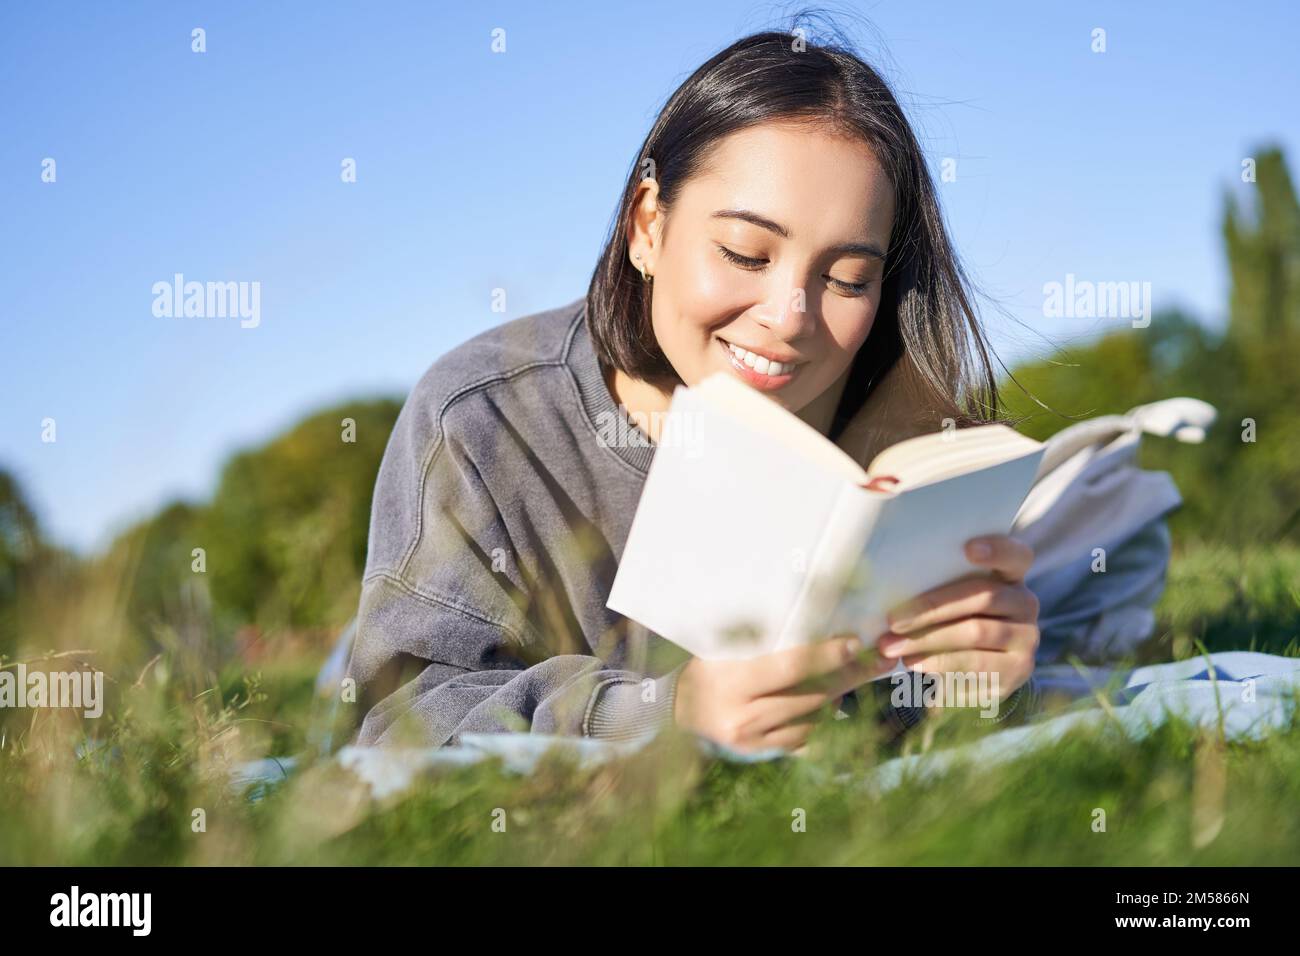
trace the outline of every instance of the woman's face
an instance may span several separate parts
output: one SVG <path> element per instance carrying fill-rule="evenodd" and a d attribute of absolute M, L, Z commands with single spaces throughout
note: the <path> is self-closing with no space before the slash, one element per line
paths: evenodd
<path fill-rule="evenodd" d="M 828 422 L 854 356 L 871 331 L 880 299 L 882 274 L 894 217 L 894 191 L 870 148 L 858 140 L 786 123 L 769 123 L 734 133 L 718 143 L 705 166 L 685 184 L 668 218 L 656 211 L 657 183 L 643 181 L 634 212 L 629 250 L 652 275 L 652 323 L 659 345 L 683 382 L 691 386 L 714 372 L 727 371 L 803 417 L 819 406 L 818 418 Z"/>

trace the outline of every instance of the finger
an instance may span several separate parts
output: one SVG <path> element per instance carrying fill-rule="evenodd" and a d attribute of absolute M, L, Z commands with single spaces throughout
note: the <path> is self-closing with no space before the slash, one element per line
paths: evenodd
<path fill-rule="evenodd" d="M 770 747 L 788 750 L 795 750 L 806 744 L 817 724 L 808 722 L 785 725 L 769 732 L 762 737 L 761 747 L 765 749 Z"/>
<path fill-rule="evenodd" d="M 759 714 L 754 721 L 754 726 L 757 732 L 766 733 L 791 723 L 816 722 L 824 719 L 830 714 L 830 704 L 838 697 L 822 694 L 799 694 L 797 695 L 776 695 L 762 698 L 756 702 L 759 708 Z"/>
<path fill-rule="evenodd" d="M 918 655 L 902 659 L 905 666 L 912 671 L 924 674 L 980 674 L 997 675 L 998 681 L 997 695 L 1003 699 L 1028 680 L 1033 671 L 1032 659 L 1027 661 L 1019 655 L 980 650 L 950 652 L 934 655 Z"/>
<path fill-rule="evenodd" d="M 836 704 L 844 694 L 871 681 L 896 666 L 897 661 L 880 658 L 868 664 L 851 665 L 835 678 L 835 682 L 822 690 L 807 692 L 779 693 L 758 698 L 751 706 L 756 707 L 760 716 L 756 718 L 755 726 L 763 732 L 793 721 L 824 708 L 830 713 L 831 705 Z"/>
<path fill-rule="evenodd" d="M 774 695 L 811 693 L 820 695 L 829 700 L 855 689 L 887 673 L 897 665 L 895 660 L 883 658 L 874 647 L 859 654 L 852 662 L 825 673 L 811 676 L 792 687 L 778 692 Z"/>
<path fill-rule="evenodd" d="M 1014 584 L 1022 581 L 1032 566 L 1034 555 L 1033 549 L 1026 543 L 1006 535 L 987 535 L 970 539 L 966 544 L 966 556 L 972 563 L 991 570 L 1004 580 Z M 981 547 L 988 549 L 981 551 Z"/>
<path fill-rule="evenodd" d="M 821 641 L 773 652 L 755 659 L 752 663 L 757 670 L 753 682 L 755 697 L 797 688 L 809 689 L 818 677 L 832 675 L 848 666 L 874 658 L 874 651 L 867 651 L 857 634 L 841 634 Z M 826 686 L 834 686 L 831 680 Z"/>
<path fill-rule="evenodd" d="M 1011 584 L 981 576 L 961 580 L 931 590 L 898 606 L 888 613 L 890 632 L 897 634 L 907 633 L 937 624 L 977 615 L 1028 621 L 1037 619 L 1038 601 L 1033 592 L 1022 584 Z"/>
<path fill-rule="evenodd" d="M 1007 662 L 998 660 L 998 652 L 982 650 L 945 651 L 937 654 L 923 654 L 913 655 L 903 658 L 904 665 L 908 670 L 924 674 L 952 673 L 957 674 L 1002 673 L 999 665 Z"/>
<path fill-rule="evenodd" d="M 1004 652 L 1025 650 L 1030 646 L 1032 634 L 1037 625 L 1000 618 L 973 616 L 954 622 L 946 623 L 903 635 L 883 635 L 878 645 L 882 656 L 887 659 L 960 650 L 990 650 Z"/>

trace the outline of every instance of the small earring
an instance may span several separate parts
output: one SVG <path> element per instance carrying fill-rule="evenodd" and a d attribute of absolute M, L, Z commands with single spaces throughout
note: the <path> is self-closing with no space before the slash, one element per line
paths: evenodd
<path fill-rule="evenodd" d="M 648 279 L 645 267 L 640 265 L 641 258 L 640 254 L 633 254 L 633 260 L 638 263 L 637 267 L 644 282 L 645 281 L 652 281 L 652 275 Z"/>

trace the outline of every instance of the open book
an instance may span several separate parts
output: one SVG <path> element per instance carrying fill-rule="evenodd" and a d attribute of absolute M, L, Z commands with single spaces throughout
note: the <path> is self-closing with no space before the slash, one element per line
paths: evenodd
<path fill-rule="evenodd" d="M 700 658 L 745 658 L 851 631 L 871 646 L 887 629 L 888 610 L 929 589 L 967 575 L 990 573 L 965 559 L 964 541 L 981 534 L 1006 534 L 1036 477 L 1045 446 L 1002 425 L 955 428 L 904 440 L 878 453 L 866 470 L 819 432 L 763 394 L 725 373 L 714 374 L 692 388 L 676 387 L 607 605 Z"/>

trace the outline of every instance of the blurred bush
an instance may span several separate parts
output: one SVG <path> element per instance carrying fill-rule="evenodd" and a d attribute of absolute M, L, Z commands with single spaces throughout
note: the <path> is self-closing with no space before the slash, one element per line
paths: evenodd
<path fill-rule="evenodd" d="M 89 646 L 122 662 L 140 663 L 159 652 L 184 651 L 200 671 L 215 671 L 233 655 L 292 633 L 317 633 L 324 642 L 354 614 L 365 560 L 371 492 L 386 443 L 401 406 L 394 398 L 346 404 L 317 413 L 266 444 L 234 455 L 224 468 L 210 503 L 174 502 L 120 534 L 103 554 L 80 560 L 45 543 L 38 522 L 12 475 L 0 471 L 0 656 Z"/>

